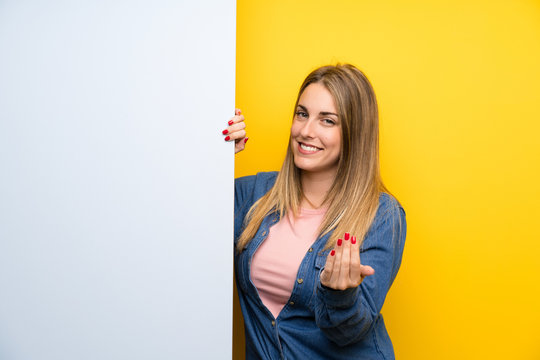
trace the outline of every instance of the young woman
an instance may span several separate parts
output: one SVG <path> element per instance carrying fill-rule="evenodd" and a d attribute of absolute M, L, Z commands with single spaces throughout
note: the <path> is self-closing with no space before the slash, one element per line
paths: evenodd
<path fill-rule="evenodd" d="M 240 301 L 245 321 L 247 359 L 394 359 L 393 347 L 380 312 L 387 293 L 399 269 L 405 240 L 406 227 L 404 210 L 382 184 L 379 169 L 378 140 L 378 111 L 374 91 L 364 74 L 352 65 L 323 66 L 307 76 L 299 91 L 286 156 L 280 172 L 263 173 L 237 179 L 235 186 L 235 269 Z M 243 149 L 247 140 L 243 115 L 238 109 L 224 131 L 225 141 L 236 141 L 236 152 Z"/>

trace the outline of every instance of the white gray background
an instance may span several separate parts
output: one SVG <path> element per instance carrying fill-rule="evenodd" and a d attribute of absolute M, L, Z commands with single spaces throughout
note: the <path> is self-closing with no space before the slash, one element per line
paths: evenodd
<path fill-rule="evenodd" d="M 126 1 L 0 0 L 0 360 L 169 359 L 222 359 L 231 358 L 232 293 L 233 148 L 220 134 L 234 110 L 236 3 L 231 0 L 177 1 L 156 0 Z"/>

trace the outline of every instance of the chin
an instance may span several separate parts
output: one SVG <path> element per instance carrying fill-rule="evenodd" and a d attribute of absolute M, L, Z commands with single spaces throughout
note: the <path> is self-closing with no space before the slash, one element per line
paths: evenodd
<path fill-rule="evenodd" d="M 295 160 L 295 165 L 300 171 L 309 172 L 318 172 L 322 170 L 316 166 L 315 166 L 301 162 L 302 161 L 296 162 Z"/>

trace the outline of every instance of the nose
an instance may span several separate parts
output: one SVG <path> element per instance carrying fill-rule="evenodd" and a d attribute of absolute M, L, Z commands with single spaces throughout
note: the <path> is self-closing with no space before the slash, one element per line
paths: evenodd
<path fill-rule="evenodd" d="M 304 122 L 300 132 L 300 135 L 305 138 L 313 138 L 314 136 L 314 128 L 315 122 L 311 117 Z"/>

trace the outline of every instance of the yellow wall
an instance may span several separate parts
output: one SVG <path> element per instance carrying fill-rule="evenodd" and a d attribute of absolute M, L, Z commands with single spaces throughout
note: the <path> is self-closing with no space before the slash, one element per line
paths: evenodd
<path fill-rule="evenodd" d="M 316 66 L 338 62 L 351 62 L 364 70 L 374 85 L 381 111 L 381 160 L 384 181 L 406 208 L 409 229 L 403 265 L 382 309 L 399 360 L 468 359 L 540 359 L 540 4 L 539 0 L 477 1 L 312 1 L 275 0 L 271 1 L 238 0 L 237 59 L 237 106 L 244 110 L 250 139 L 246 151 L 236 156 L 236 176 L 279 169 L 285 149 L 296 93 L 304 77 Z M 236 328 L 235 357 L 241 358 L 243 342 Z M 240 325 L 238 313 L 234 320 Z"/>

